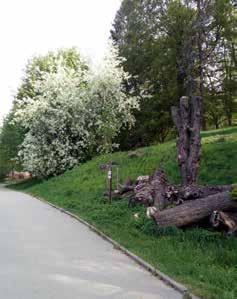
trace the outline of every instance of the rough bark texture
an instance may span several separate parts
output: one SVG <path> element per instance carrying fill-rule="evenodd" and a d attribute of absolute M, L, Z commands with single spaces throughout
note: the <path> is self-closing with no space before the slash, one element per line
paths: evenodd
<path fill-rule="evenodd" d="M 164 209 L 167 205 L 168 203 L 166 195 L 166 190 L 168 186 L 166 175 L 164 171 L 162 170 L 158 170 L 154 175 L 154 176 L 151 182 L 151 188 L 153 191 L 154 206 L 160 210 Z"/>
<path fill-rule="evenodd" d="M 177 128 L 179 133 L 179 137 L 177 145 L 178 149 L 178 160 L 181 174 L 182 182 L 184 186 L 188 185 L 192 185 L 197 183 L 198 174 L 200 158 L 201 154 L 201 138 L 200 134 L 202 119 L 201 110 L 202 112 L 202 101 L 201 97 L 193 97 L 190 99 L 187 97 L 181 97 L 180 102 L 179 108 L 175 107 L 171 109 L 173 120 Z"/>
<path fill-rule="evenodd" d="M 228 229 L 228 233 L 229 235 L 236 234 L 237 232 L 237 213 L 233 213 L 220 211 L 213 211 L 210 218 L 210 223 L 214 228 L 218 228 L 224 226 Z"/>
<path fill-rule="evenodd" d="M 210 216 L 214 210 L 225 211 L 237 210 L 237 202 L 232 200 L 229 192 L 223 192 L 208 196 L 204 198 L 193 200 L 195 201 L 189 201 L 185 202 L 181 205 L 163 211 L 159 211 L 153 208 L 148 208 L 148 215 L 155 220 L 159 227 L 165 227 L 172 226 L 181 227 L 189 225 L 193 223 L 198 222 L 204 218 Z"/>
<path fill-rule="evenodd" d="M 178 192 L 175 186 L 169 185 L 165 173 L 162 169 L 158 169 L 155 173 L 149 180 L 142 180 L 138 182 L 134 189 L 135 196 L 134 197 L 134 203 L 138 203 L 143 204 L 148 206 L 155 205 L 156 208 L 160 210 L 164 209 L 168 205 L 174 201 Z"/>
<path fill-rule="evenodd" d="M 129 201 L 130 206 L 131 204 L 133 205 L 137 203 L 140 204 L 146 205 L 148 206 L 153 205 L 154 201 L 153 198 L 154 194 L 154 190 L 150 188 L 150 184 L 151 178 L 148 176 L 142 176 L 137 178 L 136 184 L 134 188 L 134 196 L 130 202 Z"/>
<path fill-rule="evenodd" d="M 188 186 L 184 186 L 179 189 L 178 197 L 184 201 L 189 200 L 194 200 L 199 198 L 203 198 L 220 192 L 229 191 L 232 189 L 231 185 L 213 186 L 204 186 L 190 185 Z"/>

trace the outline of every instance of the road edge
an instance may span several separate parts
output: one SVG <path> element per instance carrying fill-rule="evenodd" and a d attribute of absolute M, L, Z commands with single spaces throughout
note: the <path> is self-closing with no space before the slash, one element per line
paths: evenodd
<path fill-rule="evenodd" d="M 94 226 L 83 219 L 79 216 L 68 211 L 40 197 L 36 196 L 32 194 L 26 193 L 27 194 L 40 201 L 43 203 L 48 205 L 54 208 L 76 220 L 83 224 L 98 235 L 102 237 L 103 239 L 112 244 L 115 249 L 119 250 L 123 253 L 130 258 L 144 269 L 162 281 L 167 285 L 171 287 L 183 295 L 183 299 L 200 299 L 189 292 L 188 288 L 181 284 L 177 282 L 168 276 L 139 257 L 131 252 L 121 245 L 116 241 L 112 239 L 105 234 Z M 17 190 L 13 190 L 11 191 L 15 191 Z"/>

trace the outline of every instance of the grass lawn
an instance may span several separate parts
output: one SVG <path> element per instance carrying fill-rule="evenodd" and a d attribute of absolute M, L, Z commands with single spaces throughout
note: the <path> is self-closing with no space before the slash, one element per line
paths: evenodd
<path fill-rule="evenodd" d="M 127 201 L 116 201 L 110 205 L 106 203 L 103 197 L 106 175 L 99 169 L 99 165 L 111 160 L 119 164 L 119 178 L 121 182 L 127 177 L 135 178 L 139 175 L 151 174 L 157 168 L 161 166 L 165 169 L 171 182 L 176 183 L 180 181 L 176 157 L 176 149 L 174 141 L 164 144 L 140 149 L 141 157 L 129 157 L 127 152 L 120 152 L 109 155 L 100 156 L 58 177 L 52 178 L 46 181 L 32 181 L 11 186 L 11 188 L 24 191 L 43 198 L 48 201 L 56 204 L 78 215 L 101 230 L 109 236 L 168 275 L 187 286 L 190 291 L 203 298 L 216 299 L 237 299 L 237 239 L 228 237 L 220 233 L 203 230 L 198 228 L 184 231 L 171 228 L 164 231 L 159 231 L 154 224 L 143 216 L 145 211 L 143 207 L 128 208 Z M 237 182 L 237 128 L 229 128 L 223 130 L 211 131 L 203 133 L 203 153 L 200 176 L 200 184 L 228 184 Z M 142 216 L 136 221 L 133 215 L 139 211 Z"/>

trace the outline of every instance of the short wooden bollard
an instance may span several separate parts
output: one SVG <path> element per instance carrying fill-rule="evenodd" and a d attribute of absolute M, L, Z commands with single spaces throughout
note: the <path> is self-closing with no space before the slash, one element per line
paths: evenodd
<path fill-rule="evenodd" d="M 109 202 L 111 205 L 112 201 L 112 164 L 111 162 L 109 167 L 108 174 L 108 178 L 109 194 Z"/>

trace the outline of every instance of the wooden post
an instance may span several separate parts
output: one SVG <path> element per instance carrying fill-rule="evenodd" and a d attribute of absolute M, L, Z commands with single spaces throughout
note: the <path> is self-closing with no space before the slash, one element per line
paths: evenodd
<path fill-rule="evenodd" d="M 109 187 L 109 202 L 111 205 L 112 201 L 112 164 L 111 162 L 109 167 L 108 174 L 108 182 L 109 184 L 108 183 Z"/>

